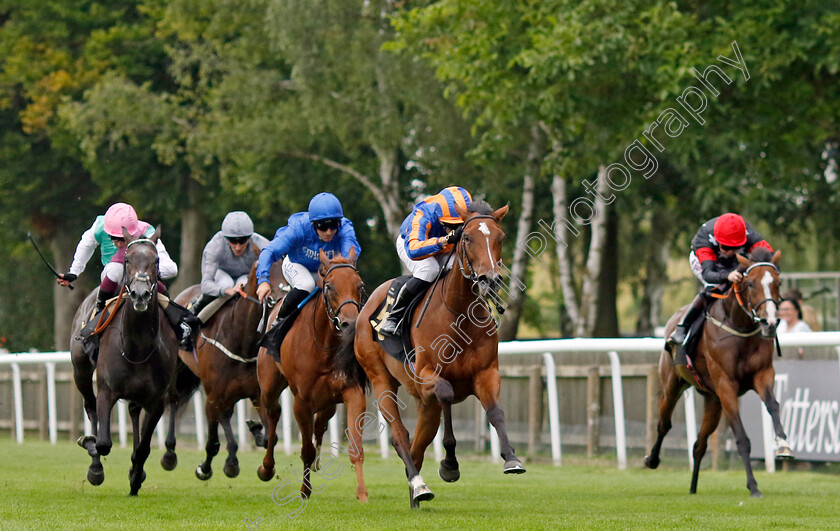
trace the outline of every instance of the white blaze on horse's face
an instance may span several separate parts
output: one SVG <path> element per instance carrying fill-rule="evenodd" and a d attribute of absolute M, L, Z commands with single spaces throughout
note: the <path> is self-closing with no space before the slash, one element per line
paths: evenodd
<path fill-rule="evenodd" d="M 494 263 L 492 254 L 489 243 L 490 230 L 487 226 L 485 222 L 480 222 L 478 229 L 481 233 L 485 235 L 485 239 L 487 247 L 488 255 L 491 264 Z"/>
<path fill-rule="evenodd" d="M 773 275 L 769 271 L 765 271 L 764 275 L 761 280 L 761 283 L 764 288 L 764 292 L 765 300 L 767 300 L 766 306 L 767 318 L 768 325 L 774 325 L 777 323 L 776 312 L 776 307 L 772 297 L 771 290 L 770 288 L 774 281 Z"/>

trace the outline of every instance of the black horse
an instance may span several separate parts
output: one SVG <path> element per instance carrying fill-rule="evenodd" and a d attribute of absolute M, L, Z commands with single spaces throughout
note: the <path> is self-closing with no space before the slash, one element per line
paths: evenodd
<path fill-rule="evenodd" d="M 99 485 L 105 480 L 100 458 L 111 452 L 110 414 L 118 399 L 127 399 L 133 427 L 133 443 L 132 464 L 129 474 L 131 495 L 137 495 L 145 476 L 143 466 L 150 453 L 150 442 L 155 428 L 163 412 L 169 391 L 175 379 L 178 341 L 166 319 L 157 298 L 158 269 L 158 256 L 155 244 L 160 235 L 159 227 L 150 238 L 133 238 L 123 229 L 127 245 L 125 251 L 123 285 L 117 305 L 111 308 L 112 321 L 101 333 L 99 352 L 95 367 L 97 374 L 97 393 L 94 397 L 92 379 L 93 365 L 85 353 L 78 335 L 81 322 L 90 316 L 95 294 L 89 295 L 80 307 L 74 321 L 74 332 L 71 338 L 71 354 L 76 384 L 84 399 L 84 406 L 91 423 L 94 436 L 86 436 L 79 439 L 79 444 L 87 450 L 92 459 L 87 476 L 92 485 Z M 140 410 L 146 410 L 141 429 L 140 422 Z"/>

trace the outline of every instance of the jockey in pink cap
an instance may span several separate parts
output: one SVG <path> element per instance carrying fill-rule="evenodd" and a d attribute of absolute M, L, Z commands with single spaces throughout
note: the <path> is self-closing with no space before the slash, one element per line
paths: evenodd
<path fill-rule="evenodd" d="M 139 220 L 133 207 L 125 203 L 116 203 L 107 210 L 104 216 L 98 216 L 91 227 L 83 235 L 78 245 L 69 271 L 59 276 L 57 282 L 64 286 L 70 285 L 83 271 L 98 244 L 101 249 L 101 258 L 104 267 L 101 276 L 101 283 L 97 294 L 96 309 L 101 312 L 108 300 L 116 295 L 123 277 L 125 248 L 126 244 L 122 231 L 124 227 L 133 237 L 150 236 L 156 229 L 148 223 Z M 189 311 L 170 300 L 164 308 L 164 312 L 176 333 L 184 350 L 192 350 L 198 329 L 198 320 Z M 156 244 L 159 260 L 160 279 L 170 279 L 177 275 L 179 269 L 168 253 L 160 237 Z M 90 344 L 90 330 L 82 330 L 86 351 L 99 346 Z M 159 281 L 157 290 L 167 296 L 166 286 Z M 92 319 L 92 324 L 98 320 Z"/>

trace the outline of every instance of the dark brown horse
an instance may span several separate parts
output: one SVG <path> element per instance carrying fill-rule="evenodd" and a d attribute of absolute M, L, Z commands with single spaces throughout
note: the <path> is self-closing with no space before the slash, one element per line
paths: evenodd
<path fill-rule="evenodd" d="M 363 299 L 364 285 L 355 267 L 356 253 L 352 248 L 347 259 L 339 256 L 329 260 L 321 250 L 318 288 L 320 292 L 313 295 L 315 299 L 304 306 L 280 346 L 280 364 L 263 347 L 258 354 L 257 371 L 261 390 L 260 411 L 267 428 L 267 450 L 262 464 L 258 470 L 258 475 L 264 482 L 273 479 L 275 471 L 274 448 L 277 441 L 276 425 L 280 414 L 279 395 L 288 384 L 294 396 L 294 412 L 302 437 L 301 457 L 304 467 L 301 493 L 305 498 L 311 495 L 310 470 L 317 470 L 316 455 L 329 419 L 335 412 L 336 404 L 343 402 L 347 408 L 350 445 L 349 455 L 356 472 L 357 486 L 356 497 L 361 501 L 368 501 L 363 475 L 363 457 L 359 419 L 364 419 L 366 403 L 364 395 L 368 380 L 355 358 L 352 346 L 356 322 Z"/>
<path fill-rule="evenodd" d="M 105 477 L 99 457 L 109 455 L 112 445 L 110 427 L 110 417 L 113 406 L 119 399 L 126 399 L 133 426 L 134 442 L 130 473 L 130 495 L 137 495 L 145 476 L 143 466 L 150 452 L 150 444 L 154 429 L 164 410 L 167 394 L 175 376 L 178 342 L 158 302 L 157 292 L 158 272 L 158 256 L 155 243 L 161 232 L 159 227 L 151 238 L 132 238 L 124 228 L 123 233 L 127 243 L 125 254 L 123 288 L 125 295 L 122 304 L 112 309 L 113 320 L 102 333 L 96 365 L 97 379 L 97 392 L 95 397 L 91 380 L 92 366 L 83 348 L 76 328 L 71 339 L 71 353 L 76 384 L 84 398 L 84 406 L 91 423 L 94 436 L 80 437 L 79 444 L 87 450 L 93 460 L 87 475 L 93 485 L 101 484 Z M 89 315 L 93 296 L 88 296 L 76 316 L 76 326 Z M 146 410 L 140 431 L 140 410 Z"/>
<path fill-rule="evenodd" d="M 418 324 L 419 312 L 404 321 L 411 326 L 411 337 L 415 350 L 415 371 L 388 355 L 373 337 L 378 333 L 371 324 L 372 314 L 387 295 L 390 281 L 378 287 L 362 310 L 357 323 L 355 343 L 356 356 L 371 379 L 379 408 L 391 427 L 393 446 L 404 462 L 408 479 L 411 507 L 418 507 L 420 501 L 432 500 L 433 494 L 419 474 L 427 447 L 436 435 L 443 411 L 445 457 L 438 472 L 445 481 L 456 481 L 461 476 L 455 454 L 455 441 L 452 424 L 451 406 L 472 394 L 478 398 L 499 435 L 505 474 L 526 472 L 508 439 L 503 412 L 498 403 L 500 380 L 498 368 L 498 333 L 486 301 L 501 282 L 501 252 L 504 233 L 498 225 L 508 211 L 508 205 L 493 212 L 485 202 L 474 201 L 468 213 L 456 205 L 459 216 L 465 220 L 462 236 L 455 250 L 457 261 L 440 286 L 426 295 L 423 300 L 430 299 L 426 313 Z M 400 384 L 417 399 L 418 417 L 414 438 L 410 445 L 408 433 L 401 420 L 395 394 Z"/>
<path fill-rule="evenodd" d="M 673 365 L 670 351 L 662 350 L 659 367 L 662 390 L 659 409 L 660 417 L 657 427 L 657 438 L 645 463 L 650 469 L 658 466 L 662 441 L 670 429 L 672 412 L 683 391 L 693 384 L 704 397 L 705 403 L 703 419 L 693 451 L 694 462 L 690 493 L 696 493 L 700 464 L 706 450 L 708 437 L 717 427 L 723 411 L 736 438 L 737 448 L 746 470 L 747 486 L 752 496 L 760 497 L 750 462 L 751 446 L 740 417 L 738 397 L 753 389 L 765 404 L 772 418 L 776 435 L 776 458 L 793 458 L 780 421 L 779 406 L 773 391 L 775 375 L 773 363 L 775 330 L 778 322 L 779 288 L 780 282 L 778 265 L 781 255 L 760 249 L 749 258 L 738 256 L 744 275 L 742 280 L 734 285 L 725 298 L 715 302 L 709 310 L 693 362 L 697 376 L 697 381 L 685 365 Z M 665 335 L 669 335 L 687 307 L 673 315 L 667 324 Z"/>
<path fill-rule="evenodd" d="M 223 469 L 226 476 L 233 478 L 239 475 L 239 466 L 237 457 L 238 445 L 231 426 L 231 419 L 236 402 L 246 397 L 258 408 L 260 392 L 256 369 L 258 347 L 257 342 L 261 335 L 258 330 L 264 309 L 256 297 L 256 261 L 250 271 L 248 281 L 242 293 L 235 295 L 215 312 L 202 327 L 196 345 L 195 352 L 178 351 L 180 358 L 201 381 L 206 395 L 205 414 L 208 421 L 208 432 L 205 461 L 197 466 L 195 473 L 199 479 L 206 480 L 212 476 L 212 460 L 218 454 L 220 447 L 218 429 L 220 422 L 226 436 L 228 456 Z M 269 298 L 272 303 L 280 296 L 281 270 L 279 261 L 271 270 L 270 282 L 273 290 Z M 187 288 L 176 297 L 176 301 L 185 307 L 202 292 L 199 284 Z M 251 426 L 257 445 L 264 446 L 264 439 L 260 426 Z M 176 415 L 170 415 L 170 433 L 174 450 L 174 422 Z M 256 257 L 260 249 L 252 247 Z"/>

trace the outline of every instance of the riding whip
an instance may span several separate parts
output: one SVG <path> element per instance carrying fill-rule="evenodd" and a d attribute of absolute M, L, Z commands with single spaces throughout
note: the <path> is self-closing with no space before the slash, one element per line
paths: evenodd
<path fill-rule="evenodd" d="M 27 232 L 27 236 L 31 243 L 34 248 L 45 264 L 56 277 L 56 278 L 60 278 L 61 276 L 46 259 L 40 250 L 35 241 L 32 237 L 31 232 Z M 67 286 L 71 291 L 75 287 L 71 284 Z"/>

